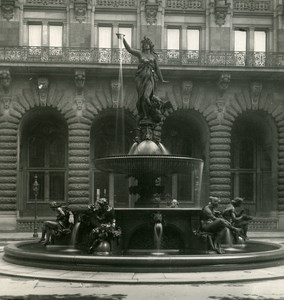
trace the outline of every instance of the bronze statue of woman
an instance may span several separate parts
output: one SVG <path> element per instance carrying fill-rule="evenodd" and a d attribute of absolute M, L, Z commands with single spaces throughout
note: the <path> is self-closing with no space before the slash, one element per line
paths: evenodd
<path fill-rule="evenodd" d="M 123 34 L 117 33 L 118 39 L 122 38 L 125 48 L 128 52 L 138 58 L 139 63 L 135 78 L 136 83 L 136 87 L 138 95 L 137 108 L 140 120 L 151 120 L 150 111 L 157 106 L 157 99 L 161 100 L 156 95 L 153 99 L 156 83 L 159 79 L 163 83 L 168 83 L 163 78 L 161 71 L 158 64 L 158 57 L 154 50 L 154 46 L 150 39 L 146 37 L 141 41 L 141 51 L 131 48 L 125 39 Z"/>

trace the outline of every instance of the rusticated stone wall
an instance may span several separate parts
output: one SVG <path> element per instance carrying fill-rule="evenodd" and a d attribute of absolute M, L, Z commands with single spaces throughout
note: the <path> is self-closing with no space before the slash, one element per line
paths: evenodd
<path fill-rule="evenodd" d="M 220 98 L 218 95 L 218 87 L 213 85 L 209 87 L 203 84 L 193 82 L 193 88 L 184 92 L 182 88 L 176 85 L 167 87 L 166 96 L 172 103 L 174 110 L 183 109 L 191 109 L 200 112 L 200 117 L 205 119 L 210 132 L 209 145 L 209 194 L 216 196 L 221 198 L 224 204 L 229 202 L 231 198 L 231 130 L 238 116 L 241 116 L 245 112 L 265 112 L 273 121 L 278 132 L 278 142 L 278 146 L 276 146 L 276 152 L 278 152 L 277 166 L 278 176 L 278 190 L 277 195 L 271 195 L 271 201 L 277 201 L 279 211 L 284 210 L 284 139 L 284 121 L 283 123 L 284 114 L 283 107 L 280 100 L 276 99 L 270 87 L 263 88 L 258 92 L 252 91 L 252 87 L 253 83 L 234 84 L 233 88 L 227 90 L 225 94 Z"/>
<path fill-rule="evenodd" d="M 210 129 L 210 174 L 209 178 L 210 186 L 210 193 L 215 196 L 220 197 L 223 201 L 228 202 L 230 199 L 231 178 L 230 169 L 230 165 L 231 161 L 230 157 L 231 153 L 230 151 L 231 149 L 230 126 L 226 125 L 217 125 L 215 120 L 209 121 Z"/>
<path fill-rule="evenodd" d="M 17 135 L 18 119 L 12 116 L 2 116 L 0 119 L 0 204 L 1 210 L 16 210 L 16 188 L 17 166 Z"/>
<path fill-rule="evenodd" d="M 278 149 L 278 208 L 281 212 L 282 211 L 284 210 L 284 116 L 283 109 L 281 106 L 280 110 L 278 107 L 278 113 L 276 110 L 274 113 L 278 128 L 278 142 L 279 140 Z"/>
<path fill-rule="evenodd" d="M 110 81 L 90 79 L 82 97 L 82 103 L 77 104 L 74 91 L 69 83 L 50 80 L 46 101 L 40 100 L 39 95 L 34 87 L 34 83 L 17 83 L 18 88 L 13 91 L 5 101 L 2 94 L 0 122 L 0 210 L 17 210 L 17 182 L 18 142 L 19 126 L 24 115 L 33 108 L 41 108 L 48 107 L 59 111 L 65 119 L 68 126 L 68 202 L 73 205 L 88 204 L 91 200 L 91 191 L 90 176 L 91 170 L 90 151 L 91 129 L 93 122 L 100 113 L 114 108 L 118 105 L 115 93 Z M 250 91 L 250 85 L 234 85 L 233 89 L 228 89 L 222 99 L 216 97 L 216 87 L 200 81 L 185 82 L 174 81 L 160 89 L 159 97 L 171 101 L 174 111 L 181 110 L 188 111 L 193 110 L 199 113 L 205 127 L 201 129 L 208 132 L 208 154 L 209 185 L 208 194 L 220 197 L 225 204 L 230 200 L 231 178 L 231 130 L 238 116 L 247 111 L 256 112 L 260 111 L 265 112 L 273 120 L 278 131 L 277 186 L 277 202 L 279 210 L 284 210 L 284 114 L 281 101 L 274 99 L 273 93 L 270 93 L 268 88 L 263 89 L 258 96 L 253 96 Z M 134 86 L 126 80 L 124 92 L 127 96 L 124 107 L 134 115 L 136 114 L 136 94 Z"/>
<path fill-rule="evenodd" d="M 83 204 L 89 203 L 89 194 L 90 180 L 89 176 L 90 170 L 90 149 L 89 124 L 79 123 L 75 122 L 69 125 L 69 133 L 68 156 L 68 164 L 69 168 L 68 181 L 68 202 L 71 204 Z"/>

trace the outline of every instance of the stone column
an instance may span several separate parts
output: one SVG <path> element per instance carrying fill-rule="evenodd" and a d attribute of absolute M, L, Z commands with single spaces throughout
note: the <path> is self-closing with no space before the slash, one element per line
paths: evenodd
<path fill-rule="evenodd" d="M 85 70 L 81 69 L 75 69 L 75 80 L 76 92 L 74 100 L 74 106 L 77 118 L 73 118 L 72 125 L 70 121 L 69 130 L 69 161 L 68 200 L 70 204 L 87 204 L 90 200 L 89 194 L 90 194 L 90 144 L 90 123 L 80 122 L 80 118 L 82 117 L 85 106 L 84 88 L 85 82 Z"/>
<path fill-rule="evenodd" d="M 284 121 L 283 119 L 280 123 L 279 121 L 278 134 L 278 171 L 279 169 L 278 176 L 278 204 L 279 210 L 280 210 L 284 211 Z"/>
<path fill-rule="evenodd" d="M 231 141 L 230 126 L 226 125 L 222 125 L 216 124 L 216 120 L 212 120 L 210 126 L 210 190 L 210 194 L 214 196 L 220 197 L 223 201 L 223 203 L 228 203 L 230 199 L 231 179 L 231 173 L 230 168 L 231 160 L 230 155 L 231 145 L 230 147 Z"/>
<path fill-rule="evenodd" d="M 69 156 L 69 165 L 68 188 L 68 200 L 69 204 L 73 205 L 88 204 L 90 199 L 90 193 L 89 189 L 91 185 L 90 184 L 90 126 L 86 124 L 82 123 L 74 123 L 69 125 L 69 148 L 68 152 Z"/>
<path fill-rule="evenodd" d="M 211 117 L 209 122 L 210 130 L 210 194 L 221 198 L 223 203 L 227 203 L 230 201 L 231 183 L 231 134 L 232 121 L 226 110 L 226 95 L 225 93 L 228 88 L 230 82 L 231 76 L 229 73 L 222 73 L 218 82 L 218 94 L 216 98 L 216 105 L 215 112 L 212 112 Z"/>
<path fill-rule="evenodd" d="M 16 205 L 17 161 L 17 131 L 19 120 L 11 110 L 11 105 L 12 99 L 10 85 L 11 87 L 11 78 L 10 71 L 4 68 L 0 70 L 0 206 L 1 230 L 16 230 Z"/>
<path fill-rule="evenodd" d="M 164 11 L 164 0 L 141 0 L 139 6 L 140 4 L 140 10 L 141 14 L 140 19 L 140 25 L 141 30 L 140 35 L 141 40 L 145 36 L 149 37 L 154 44 L 156 49 L 162 48 L 162 31 L 164 24 L 163 25 L 164 17 L 163 19 Z"/>

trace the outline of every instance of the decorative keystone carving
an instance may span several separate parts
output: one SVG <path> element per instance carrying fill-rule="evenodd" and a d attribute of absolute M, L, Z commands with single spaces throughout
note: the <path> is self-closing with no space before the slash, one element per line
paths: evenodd
<path fill-rule="evenodd" d="M 147 0 L 145 4 L 145 12 L 146 20 L 148 24 L 153 25 L 157 20 L 157 14 L 159 6 L 159 3 L 158 5 L 157 0 Z"/>
<path fill-rule="evenodd" d="M 76 93 L 77 95 L 81 95 L 83 93 L 83 89 L 85 84 L 85 70 L 75 70 L 75 77 Z"/>
<path fill-rule="evenodd" d="M 83 109 L 84 102 L 84 98 L 81 96 L 76 96 L 74 100 L 77 107 L 77 110 L 80 111 Z"/>
<path fill-rule="evenodd" d="M 278 6 L 277 4 L 276 10 L 277 16 L 283 15 L 283 4 L 279 4 Z"/>
<path fill-rule="evenodd" d="M 78 22 L 82 23 L 82 22 L 86 21 L 88 5 L 88 1 L 86 0 L 73 0 L 74 2 L 74 12 L 75 18 Z"/>
<path fill-rule="evenodd" d="M 220 97 L 216 99 L 216 107 L 217 119 L 220 125 L 221 123 L 222 125 L 223 118 L 224 120 L 224 115 L 226 111 L 225 102 L 223 97 Z"/>
<path fill-rule="evenodd" d="M 48 95 L 49 82 L 47 78 L 43 77 L 39 77 L 41 78 L 38 78 L 37 85 L 39 95 L 40 105 L 42 106 L 46 106 Z"/>
<path fill-rule="evenodd" d="M 259 104 L 259 101 L 262 90 L 262 83 L 260 82 L 253 82 L 250 87 L 251 93 L 251 97 L 252 109 L 257 109 Z"/>
<path fill-rule="evenodd" d="M 220 77 L 218 83 L 219 92 L 221 96 L 223 96 L 225 92 L 228 88 L 231 80 L 231 74 L 227 73 L 222 73 Z"/>
<path fill-rule="evenodd" d="M 193 82 L 191 81 L 183 81 L 182 86 L 182 93 L 183 101 L 184 103 L 188 103 L 190 101 L 193 88 Z"/>
<path fill-rule="evenodd" d="M 112 98 L 113 104 L 114 106 L 118 106 L 120 90 L 121 86 L 119 81 L 117 80 L 112 80 L 111 82 L 111 86 Z"/>
<path fill-rule="evenodd" d="M 226 18 L 230 4 L 227 3 L 227 0 L 215 0 L 214 4 L 215 4 L 214 10 L 215 16 L 215 21 L 216 25 L 217 25 L 221 26 L 225 24 Z"/>
<path fill-rule="evenodd" d="M 7 20 L 8 21 L 12 19 L 14 15 L 15 1 L 16 0 L 2 0 L 1 3 L 1 10 L 3 18 Z"/>
<path fill-rule="evenodd" d="M 11 101 L 12 100 L 10 96 L 4 96 L 3 95 L 2 100 L 4 104 L 4 110 L 8 110 L 10 109 L 10 105 Z"/>
<path fill-rule="evenodd" d="M 7 69 L 1 69 L 0 72 L 0 84 L 5 94 L 9 93 L 11 82 L 11 78 L 10 71 Z"/>

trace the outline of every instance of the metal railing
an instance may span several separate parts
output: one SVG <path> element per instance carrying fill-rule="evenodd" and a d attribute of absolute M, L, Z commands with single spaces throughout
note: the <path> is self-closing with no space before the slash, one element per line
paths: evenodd
<path fill-rule="evenodd" d="M 35 63 L 58 64 L 119 64 L 121 56 L 124 65 L 138 64 L 137 58 L 132 56 L 124 48 L 120 54 L 120 49 L 116 48 L 88 48 L 68 47 L 64 48 L 44 47 L 0 47 L 0 63 Z M 206 67 L 234 67 L 239 68 L 243 67 L 248 68 L 284 68 L 284 53 L 274 52 L 261 52 L 207 51 L 169 50 L 156 50 L 160 65 L 165 65 L 179 67 L 185 66 Z"/>

